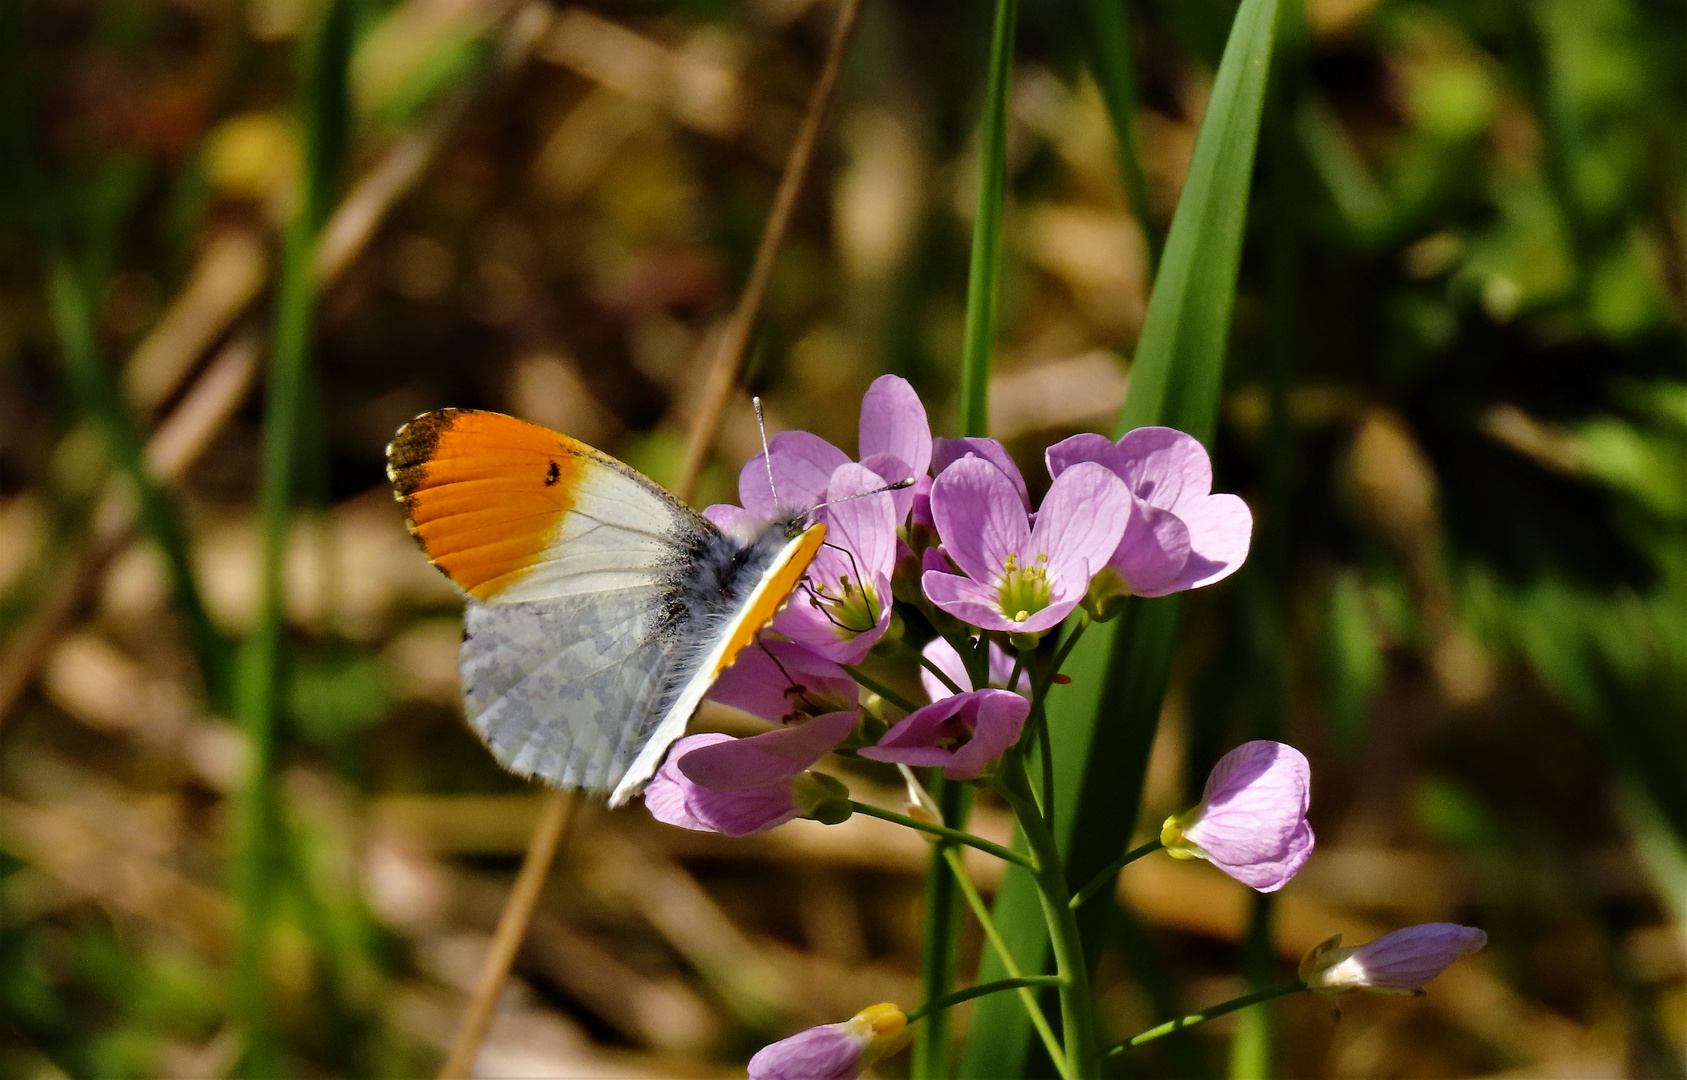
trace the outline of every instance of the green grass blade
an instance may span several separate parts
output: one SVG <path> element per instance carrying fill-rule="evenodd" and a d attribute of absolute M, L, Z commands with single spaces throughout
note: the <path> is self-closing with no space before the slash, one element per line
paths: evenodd
<path fill-rule="evenodd" d="M 994 12 L 990 60 L 980 138 L 980 176 L 970 264 L 959 399 L 958 433 L 963 436 L 988 435 L 988 386 L 997 330 L 1007 125 L 1017 0 L 997 0 Z M 927 875 L 922 965 L 922 1000 L 931 1001 L 948 995 L 953 990 L 961 919 L 961 894 L 940 844 L 934 847 Z M 927 1018 L 915 1036 L 911 1070 L 916 1080 L 952 1075 L 951 1018 L 946 1009 Z M 971 807 L 971 790 L 967 785 L 933 780 L 933 793 L 947 825 L 963 828 Z"/>
<path fill-rule="evenodd" d="M 1128 8 L 1125 0 L 1084 0 L 1081 23 L 1088 64 L 1100 90 L 1116 135 L 1116 151 L 1129 208 L 1142 231 L 1148 249 L 1150 274 L 1159 265 L 1163 243 L 1153 220 L 1141 158 L 1136 121 L 1139 103 Z"/>
<path fill-rule="evenodd" d="M 996 0 L 989 72 L 980 141 L 980 177 L 969 274 L 960 388 L 959 433 L 964 436 L 987 435 L 988 383 L 997 327 L 1001 256 L 1001 227 L 1004 196 L 1008 98 L 1011 71 L 1017 0 Z"/>
<path fill-rule="evenodd" d="M 1278 0 L 1243 0 L 1233 24 L 1151 296 L 1118 432 L 1149 424 L 1168 424 L 1209 442 L 1213 432 L 1244 231 L 1254 159 L 1275 33 Z M 1124 849 L 1135 826 L 1148 759 L 1170 670 L 1182 601 L 1176 596 L 1132 601 L 1119 619 L 1089 632 L 1067 663 L 1074 682 L 1051 693 L 1049 710 L 1057 776 L 1059 840 L 1072 882 L 1083 883 Z M 976 1010 L 962 1070 L 965 1076 L 1032 1075 L 1035 1067 L 1014 1068 L 1030 1051 L 1029 1025 L 1002 1002 L 985 998 Z M 1045 971 L 1047 946 L 1028 875 L 1010 869 L 997 895 L 997 921 L 1028 973 Z M 1083 928 L 1091 948 L 1100 940 L 1105 904 L 1087 910 Z M 978 978 L 988 981 L 1003 976 L 987 958 Z"/>
<path fill-rule="evenodd" d="M 342 160 L 349 115 L 347 79 L 355 15 L 353 0 L 332 0 L 305 56 L 305 89 L 302 108 L 305 162 L 297 211 L 286 232 L 277 291 L 274 341 L 266 394 L 259 508 L 262 549 L 259 612 L 241 659 L 237 711 L 250 743 L 250 771 L 243 799 L 234 888 L 243 917 L 236 959 L 236 1007 L 247 1039 L 245 1073 L 273 1077 L 281 1072 L 280 1056 L 270 1029 L 266 979 L 267 936 L 276 876 L 287 861 L 277 835 L 279 820 L 274 803 L 276 724 L 279 709 L 284 603 L 282 571 L 309 378 L 310 346 L 313 328 L 314 256 L 318 234 Z"/>

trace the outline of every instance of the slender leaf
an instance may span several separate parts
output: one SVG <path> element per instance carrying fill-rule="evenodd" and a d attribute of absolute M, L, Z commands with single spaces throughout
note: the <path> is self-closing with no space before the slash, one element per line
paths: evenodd
<path fill-rule="evenodd" d="M 1137 130 L 1138 94 L 1127 0 L 1083 0 L 1080 24 L 1089 65 L 1099 87 L 1115 131 L 1120 170 L 1130 211 L 1141 229 L 1148 248 L 1150 272 L 1158 266 L 1163 243 L 1152 217 Z"/>
<path fill-rule="evenodd" d="M 958 432 L 962 437 L 988 434 L 988 385 L 997 331 L 1007 125 L 1017 0 L 997 0 L 994 13 L 991 51 L 980 137 L 980 176 L 970 264 L 962 362 Z M 934 847 L 926 882 L 922 985 L 923 1001 L 933 1001 L 952 993 L 961 923 L 961 895 L 941 843 Z M 923 1079 L 952 1075 L 950 1014 L 945 1010 L 935 1013 L 920 1026 L 913 1049 L 912 1076 Z M 933 793 L 947 825 L 963 828 L 971 807 L 971 789 L 967 785 L 934 779 Z"/>
<path fill-rule="evenodd" d="M 1178 427 L 1208 442 L 1214 429 L 1258 135 L 1275 33 L 1278 0 L 1244 0 L 1233 24 L 1151 296 L 1118 432 L 1156 422 Z M 1182 603 L 1180 596 L 1131 600 L 1121 618 L 1088 633 L 1067 663 L 1073 682 L 1050 695 L 1050 715 L 1056 765 L 1058 838 L 1072 883 L 1083 883 L 1122 851 L 1135 827 L 1147 763 L 1169 674 Z M 1028 1062 L 1030 1026 L 1009 1000 L 986 998 L 976 1011 L 961 1073 L 966 1076 L 1033 1075 L 1037 1069 Z M 997 896 L 996 919 L 1026 971 L 1047 970 L 1047 946 L 1030 876 L 1010 869 Z M 1083 928 L 1093 951 L 1100 938 L 1106 905 L 1093 905 Z M 984 981 L 1002 977 L 1000 966 L 987 958 L 978 978 Z"/>
<path fill-rule="evenodd" d="M 234 884 L 242 915 L 236 974 L 237 1009 L 247 1038 L 245 1069 L 251 1075 L 278 1076 L 281 1067 L 271 1035 L 265 969 L 269 915 L 277 874 L 287 863 L 277 834 L 279 821 L 274 804 L 276 725 L 279 710 L 284 604 L 282 571 L 309 380 L 310 343 L 313 329 L 314 259 L 317 238 L 342 161 L 349 116 L 347 74 L 355 22 L 353 0 L 333 0 L 311 40 L 305 62 L 302 126 L 305 133 L 305 162 L 298 206 L 286 233 L 277 293 L 274 342 L 267 387 L 259 497 L 262 549 L 259 612 L 241 659 L 238 714 L 250 743 L 250 771 L 244 796 Z"/>

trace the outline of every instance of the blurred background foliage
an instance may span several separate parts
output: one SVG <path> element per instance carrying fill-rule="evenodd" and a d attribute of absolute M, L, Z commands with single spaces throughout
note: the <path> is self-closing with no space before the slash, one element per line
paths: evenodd
<path fill-rule="evenodd" d="M 341 5 L 350 53 L 344 113 L 301 110 L 322 0 L 5 0 L 0 274 L 0 1075 L 27 1077 L 229 1076 L 252 1049 L 233 992 L 235 937 L 253 895 L 230 884 L 249 741 L 233 724 L 228 644 L 262 621 L 258 495 L 267 360 L 286 230 L 306 168 L 325 169 L 314 332 L 292 458 L 296 495 L 282 570 L 285 624 L 273 761 L 276 825 L 261 976 L 275 1069 L 300 1076 L 419 1076 L 438 1066 L 539 802 L 499 771 L 461 722 L 455 679 L 457 601 L 409 542 L 382 475 L 384 442 L 412 414 L 446 405 L 500 408 L 602 446 L 660 480 L 674 475 L 709 349 L 740 286 L 827 37 L 832 7 L 809 0 L 633 0 L 577 6 L 490 0 L 359 0 Z M 1242 575 L 1195 596 L 1154 756 L 1143 822 L 1187 802 L 1214 758 L 1243 737 L 1273 731 L 1313 757 L 1319 854 L 1275 905 L 1275 967 L 1337 929 L 1357 939 L 1409 922 L 1451 918 L 1489 929 L 1491 948 L 1418 1001 L 1289 999 L 1278 1008 L 1277 1069 L 1293 1076 L 1683 1076 L 1687 993 L 1687 8 L 1680 0 L 1311 0 L 1280 31 L 1215 452 L 1220 483 L 1254 505 L 1257 547 Z M 923 844 L 859 821 L 727 843 L 654 826 L 637 811 L 580 814 L 481 1061 L 486 1075 L 724 1076 L 769 1038 L 917 992 Z M 850 447 L 860 393 L 877 373 L 905 374 L 926 396 L 939 435 L 953 429 L 989 6 L 886 1 L 867 3 L 819 161 L 779 261 L 747 377 L 776 429 L 804 427 Z M 1137 109 L 1112 118 L 1089 65 L 1102 53 L 1079 4 L 1024 5 L 1012 88 L 999 347 L 989 417 L 1037 484 L 1041 446 L 1118 414 L 1151 278 L 1234 7 L 1223 0 L 1134 0 L 1126 6 Z M 1206 867 L 1148 863 L 1127 874 L 1100 997 L 1119 1034 L 1237 992 L 1245 899 Z M 1229 1021 L 1122 1061 L 1127 1074 L 1221 1075 Z M 759 448 L 746 391 L 731 407 L 698 502 L 730 498 L 738 464 Z M 851 784 L 894 801 L 880 773 L 856 772 Z M 977 827 L 1006 833 L 1001 813 L 981 802 Z M 343 169 L 331 152 L 334 115 L 345 117 Z M 711 708 L 701 722 L 737 731 L 743 718 Z"/>

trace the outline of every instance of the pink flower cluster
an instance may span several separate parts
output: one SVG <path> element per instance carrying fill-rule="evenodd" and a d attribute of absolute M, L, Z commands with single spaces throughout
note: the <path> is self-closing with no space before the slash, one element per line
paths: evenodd
<path fill-rule="evenodd" d="M 933 439 L 924 407 L 907 381 L 888 375 L 873 382 L 861 405 L 858 461 L 815 434 L 782 432 L 739 473 L 739 505 L 715 504 L 703 513 L 724 532 L 748 538 L 778 516 L 804 512 L 827 525 L 827 541 L 784 608 L 717 684 L 711 697 L 783 726 L 745 740 L 706 734 L 680 740 L 647 790 L 646 804 L 659 819 L 683 827 L 744 836 L 801 816 L 841 821 L 849 807 L 838 783 L 811 770 L 827 753 L 846 745 L 867 759 L 941 768 L 950 779 L 979 779 L 1018 739 L 1032 707 L 1024 687 L 1006 688 L 1014 664 L 998 641 L 989 643 L 990 679 L 974 687 L 954 645 L 940 637 L 925 649 L 930 665 L 946 672 L 961 694 L 928 677 L 929 705 L 915 709 L 874 739 L 865 736 L 855 682 L 843 665 L 860 664 L 890 629 L 899 585 L 936 623 L 948 619 L 966 635 L 1007 634 L 1022 647 L 1060 624 L 1084 601 L 1098 575 L 1111 570 L 1121 589 L 1152 596 L 1208 584 L 1234 572 L 1247 553 L 1252 518 L 1236 496 L 1210 494 L 1211 470 L 1205 449 L 1191 437 L 1166 428 L 1141 428 L 1115 443 L 1098 436 L 1077 436 L 1049 448 L 1046 458 L 1052 484 L 1034 511 L 1025 481 L 1005 448 L 993 439 Z"/>

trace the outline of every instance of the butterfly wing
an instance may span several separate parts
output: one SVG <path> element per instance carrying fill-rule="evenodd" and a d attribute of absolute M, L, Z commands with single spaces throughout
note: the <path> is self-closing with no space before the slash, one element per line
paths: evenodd
<path fill-rule="evenodd" d="M 604 791 L 616 786 L 667 713 L 663 699 L 678 674 L 684 606 L 679 589 L 683 572 L 711 535 L 711 527 L 690 509 L 620 462 L 566 436 L 499 414 L 469 410 L 445 410 L 423 415 L 400 430 L 388 450 L 390 475 L 411 527 L 432 561 L 469 595 L 460 667 L 468 717 L 500 762 L 513 771 L 562 786 Z"/>

